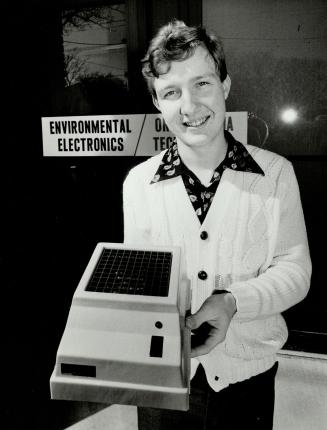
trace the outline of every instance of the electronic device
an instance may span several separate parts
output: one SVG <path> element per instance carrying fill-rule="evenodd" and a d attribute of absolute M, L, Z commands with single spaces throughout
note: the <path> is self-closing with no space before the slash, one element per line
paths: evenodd
<path fill-rule="evenodd" d="M 65 329 L 57 353 L 55 368 L 50 379 L 51 398 L 54 399 L 126 404 L 181 410 L 187 410 L 189 398 L 190 348 L 190 331 L 185 326 L 185 317 L 190 307 L 190 290 L 189 281 L 181 277 L 180 262 L 181 256 L 179 247 L 137 247 L 124 244 L 106 243 L 98 243 L 74 294 Z"/>

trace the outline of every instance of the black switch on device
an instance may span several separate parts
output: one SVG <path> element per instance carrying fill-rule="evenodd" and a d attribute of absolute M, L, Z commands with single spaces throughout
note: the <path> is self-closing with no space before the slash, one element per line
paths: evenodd
<path fill-rule="evenodd" d="M 150 357 L 162 357 L 163 349 L 163 343 L 164 337 L 162 336 L 151 336 L 150 355 Z"/>
<path fill-rule="evenodd" d="M 66 363 L 61 363 L 61 373 L 62 375 L 66 375 L 66 374 L 74 376 L 91 377 L 96 377 L 96 366 L 87 365 L 83 365 Z"/>

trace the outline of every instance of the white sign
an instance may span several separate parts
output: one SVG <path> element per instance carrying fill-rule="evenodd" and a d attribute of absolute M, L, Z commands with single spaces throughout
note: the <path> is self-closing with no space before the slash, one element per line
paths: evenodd
<path fill-rule="evenodd" d="M 175 139 L 168 129 L 160 114 L 136 114 L 132 115 L 110 115 L 92 116 L 42 117 L 43 155 L 55 157 L 88 156 L 152 156 L 168 148 Z M 235 138 L 244 144 L 247 144 L 247 112 L 227 112 L 225 122 L 225 128 L 232 133 Z"/>

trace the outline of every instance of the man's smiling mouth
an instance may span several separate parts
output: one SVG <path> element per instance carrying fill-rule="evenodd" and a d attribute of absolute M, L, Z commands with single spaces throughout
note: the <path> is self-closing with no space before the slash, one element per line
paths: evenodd
<path fill-rule="evenodd" d="M 205 124 L 210 117 L 210 115 L 203 117 L 193 121 L 184 121 L 183 124 L 184 126 L 189 127 L 193 127 L 195 128 L 200 127 Z"/>

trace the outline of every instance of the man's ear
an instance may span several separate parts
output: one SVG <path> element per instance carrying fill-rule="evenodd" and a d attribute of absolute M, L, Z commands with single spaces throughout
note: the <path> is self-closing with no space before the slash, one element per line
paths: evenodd
<path fill-rule="evenodd" d="M 223 85 L 224 95 L 225 100 L 227 99 L 230 91 L 231 85 L 231 80 L 229 75 L 228 74 L 222 84 Z"/>
<path fill-rule="evenodd" d="M 161 110 L 159 106 L 158 101 L 156 97 L 157 96 L 152 95 L 152 100 L 155 107 L 161 112 Z"/>

